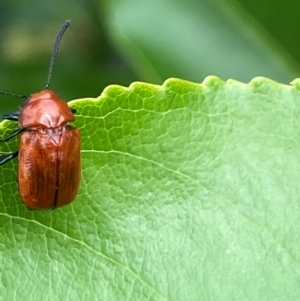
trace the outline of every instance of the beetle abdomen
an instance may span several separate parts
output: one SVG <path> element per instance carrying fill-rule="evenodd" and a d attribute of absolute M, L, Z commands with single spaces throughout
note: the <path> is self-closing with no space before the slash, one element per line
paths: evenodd
<path fill-rule="evenodd" d="M 73 201 L 77 194 L 80 182 L 80 135 L 78 129 L 70 127 L 67 131 L 62 133 L 58 145 L 50 135 L 35 131 L 27 131 L 22 134 L 20 143 L 19 158 L 19 172 L 18 179 L 20 196 L 25 205 L 32 209 L 47 209 L 68 204 Z"/>
<path fill-rule="evenodd" d="M 60 142 L 58 146 L 58 160 L 59 164 L 58 169 L 58 175 L 57 179 L 59 184 L 58 188 L 58 192 L 55 206 L 57 207 L 66 205 L 73 201 L 77 195 L 80 184 L 81 174 L 80 142 L 80 133 L 78 128 L 71 128 L 62 135 Z"/>

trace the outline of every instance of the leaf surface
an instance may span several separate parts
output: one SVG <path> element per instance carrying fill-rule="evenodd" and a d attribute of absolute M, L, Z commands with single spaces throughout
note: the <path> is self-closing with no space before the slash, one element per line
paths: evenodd
<path fill-rule="evenodd" d="M 170 78 L 161 87 L 144 83 L 134 83 L 128 88 L 117 86 L 108 86 L 98 99 L 83 99 L 70 102 L 70 106 L 78 111 L 75 125 L 82 130 L 82 182 L 78 197 L 71 205 L 52 211 L 28 211 L 20 201 L 16 182 L 17 160 L 1 166 L 0 214 L 1 296 L 3 300 L 21 300 L 25 297 L 31 300 L 274 300 L 296 300 L 300 298 L 300 233 L 299 177 L 300 173 L 299 123 L 300 109 L 300 82 L 296 80 L 292 86 L 281 85 L 265 78 L 255 78 L 248 85 L 231 80 L 224 82 L 215 77 L 208 77 L 200 84 Z M 11 122 L 3 121 L 0 128 L 0 134 L 5 135 L 17 126 Z M 2 146 L 2 152 L 17 150 L 18 138 Z"/>

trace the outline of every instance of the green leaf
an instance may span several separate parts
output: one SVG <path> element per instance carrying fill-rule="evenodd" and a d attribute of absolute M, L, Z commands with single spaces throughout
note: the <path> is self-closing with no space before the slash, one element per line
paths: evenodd
<path fill-rule="evenodd" d="M 16 182 L 17 160 L 1 166 L 0 176 L 1 180 L 0 224 L 1 272 L 0 294 L 3 300 L 266 300 L 298 300 L 300 296 L 300 233 L 300 183 L 300 150 L 299 146 L 300 128 L 300 81 L 294 81 L 292 86 L 281 85 L 265 78 L 254 78 L 249 85 L 230 80 L 225 83 L 216 77 L 208 77 L 201 85 L 172 78 L 160 86 L 134 82 L 129 88 L 109 86 L 98 99 L 84 99 L 71 102 L 70 106 L 78 110 L 76 124 L 82 131 L 82 182 L 78 197 L 71 205 L 52 211 L 28 211 L 20 201 Z M 1 136 L 17 127 L 11 122 L 4 121 L 0 128 Z M 17 139 L 3 146 L 2 151 L 17 150 Z"/>

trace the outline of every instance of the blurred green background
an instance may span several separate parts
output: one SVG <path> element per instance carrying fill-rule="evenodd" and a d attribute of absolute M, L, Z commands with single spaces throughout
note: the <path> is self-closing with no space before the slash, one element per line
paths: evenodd
<path fill-rule="evenodd" d="M 171 0 L 71 0 L 58 1 L 32 0 L 25 1 L 16 0 L 12 1 L 0 1 L 0 90 L 9 92 L 30 94 L 41 90 L 45 83 L 52 49 L 56 34 L 66 19 L 70 19 L 72 23 L 63 39 L 54 70 L 50 87 L 67 100 L 86 97 L 97 97 L 106 85 L 113 84 L 127 85 L 136 80 L 160 84 L 169 77 L 177 77 L 197 82 L 201 82 L 207 75 L 216 75 L 225 80 L 231 78 L 246 82 L 257 76 L 265 76 L 284 83 L 288 83 L 300 74 L 299 27 L 300 1 L 293 0 L 283 2 L 278 0 L 253 1 Z M 15 110 L 22 101 L 9 97 L 1 96 L 0 113 L 5 113 Z"/>

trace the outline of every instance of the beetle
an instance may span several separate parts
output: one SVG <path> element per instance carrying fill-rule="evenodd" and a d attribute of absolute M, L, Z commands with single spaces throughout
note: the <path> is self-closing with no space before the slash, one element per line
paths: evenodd
<path fill-rule="evenodd" d="M 76 110 L 70 108 L 65 101 L 60 98 L 55 92 L 49 90 L 49 86 L 52 73 L 53 65 L 59 49 L 60 42 L 65 32 L 70 25 L 70 21 L 66 21 L 57 35 L 52 54 L 46 84 L 43 90 L 30 96 L 20 95 L 4 92 L 0 92 L 0 94 L 19 97 L 26 99 L 19 112 L 3 115 L 3 119 L 17 121 L 20 128 L 0 140 L 0 142 L 8 141 L 15 136 L 21 133 L 20 143 L 18 151 L 0 156 L 0 165 L 5 163 L 16 157 L 19 159 L 18 178 L 18 187 L 21 199 L 26 206 L 30 209 L 52 209 L 69 204 L 74 200 L 78 192 L 80 181 L 81 170 L 80 147 L 80 133 L 78 129 L 67 124 L 74 121 Z"/>

